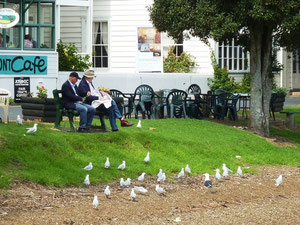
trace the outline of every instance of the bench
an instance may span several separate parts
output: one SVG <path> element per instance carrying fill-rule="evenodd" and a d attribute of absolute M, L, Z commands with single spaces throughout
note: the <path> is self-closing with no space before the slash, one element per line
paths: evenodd
<path fill-rule="evenodd" d="M 294 116 L 294 114 L 299 114 L 300 112 L 300 111 L 290 112 L 284 111 L 279 112 L 282 113 L 286 114 L 286 126 L 290 129 L 292 130 L 295 129 Z"/>
<path fill-rule="evenodd" d="M 76 131 L 76 127 L 74 123 L 73 117 L 75 116 L 79 116 L 79 112 L 75 110 L 70 109 L 66 109 L 62 106 L 61 102 L 62 98 L 62 91 L 60 90 L 55 89 L 54 91 L 53 89 L 53 94 L 55 102 L 56 107 L 56 111 L 55 128 L 60 129 L 61 129 L 60 123 L 61 123 L 63 116 L 67 116 L 69 119 L 70 128 L 72 131 Z M 105 123 L 105 117 L 106 113 L 97 110 L 95 115 L 98 115 L 100 119 L 101 123 L 100 129 L 102 129 L 106 131 L 108 131 L 107 127 Z"/>
<path fill-rule="evenodd" d="M 9 119 L 8 118 L 9 100 L 9 99 L 11 96 L 11 95 L 10 91 L 9 91 L 5 89 L 0 89 L 0 107 L 2 107 L 4 112 L 4 117 L 3 119 L 4 123 L 8 123 Z"/>

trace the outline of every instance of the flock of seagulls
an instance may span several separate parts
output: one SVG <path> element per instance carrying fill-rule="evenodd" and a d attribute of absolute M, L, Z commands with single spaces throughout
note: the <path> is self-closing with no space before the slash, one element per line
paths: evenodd
<path fill-rule="evenodd" d="M 228 174 L 234 172 L 228 168 L 224 162 L 222 166 L 223 172 L 222 176 L 220 173 L 220 169 L 216 169 L 215 180 L 221 180 L 223 176 L 225 179 L 230 175 Z M 130 198 L 135 201 L 137 199 L 137 195 L 134 191 L 144 194 L 148 192 L 147 189 L 141 186 L 135 186 L 131 189 Z M 188 163 L 185 168 L 181 168 L 181 170 L 176 177 L 179 179 L 185 176 L 185 172 L 191 175 L 191 170 Z M 166 180 L 166 175 L 161 168 L 157 176 L 157 182 L 162 183 Z M 208 188 L 212 188 L 212 183 L 208 173 L 203 174 L 205 177 L 204 186 Z M 124 182 L 124 178 L 120 178 L 120 187 L 130 187 L 131 183 L 131 179 L 127 178 Z M 159 184 L 156 184 L 155 191 L 159 194 L 163 194 L 167 191 L 164 188 L 159 186 Z M 27 129 L 27 133 L 35 133 L 37 130 L 37 123 L 35 123 L 33 127 Z M 107 198 L 110 198 L 111 192 L 108 185 L 103 192 Z M 95 195 L 92 204 L 94 208 L 98 207 L 99 203 L 97 195 Z M 90 172 L 93 168 L 92 162 L 88 162 L 90 163 L 82 169 Z M 282 174 L 275 181 L 275 186 L 279 186 L 283 181 Z M 118 166 L 117 170 L 124 170 L 126 167 L 126 162 L 122 160 L 122 163 Z M 144 182 L 145 178 L 145 171 L 136 179 L 140 182 Z M 109 157 L 107 157 L 104 166 L 105 169 L 110 169 L 110 164 Z M 85 178 L 83 183 L 86 185 L 90 185 L 89 174 L 87 174 Z M 150 152 L 149 151 L 144 159 L 145 164 L 150 162 Z M 18 114 L 16 122 L 19 125 L 23 125 L 22 120 Z M 240 166 L 238 166 L 237 173 L 240 176 L 244 175 Z M 137 128 L 142 128 L 141 121 L 142 120 L 138 120 Z M 241 158 L 241 156 L 236 156 L 236 158 Z"/>
<path fill-rule="evenodd" d="M 130 194 L 130 198 L 135 202 L 138 197 L 138 193 L 145 194 L 149 191 L 145 187 L 141 186 L 134 186 L 131 190 Z M 216 169 L 215 178 L 217 180 L 221 180 L 222 178 L 227 179 L 230 173 L 234 172 L 228 168 L 224 162 L 222 168 L 223 174 L 220 173 L 220 169 Z M 177 180 L 183 178 L 186 174 L 192 174 L 191 170 L 188 163 L 185 168 L 181 168 L 181 169 L 177 176 Z M 132 184 L 130 178 L 125 179 L 120 177 L 120 187 L 125 188 L 129 188 Z M 205 177 L 203 185 L 207 188 L 212 188 L 213 186 L 212 182 L 208 173 L 203 174 Z M 157 175 L 157 182 L 162 184 L 166 179 L 166 175 L 161 168 Z M 164 195 L 166 192 L 166 190 L 158 184 L 155 185 L 155 191 L 160 195 Z M 146 173 L 144 172 L 138 176 L 137 180 L 141 183 L 145 181 L 145 177 Z M 110 187 L 106 186 L 104 193 L 107 198 L 110 198 L 111 192 Z M 92 204 L 94 208 L 98 207 L 99 203 L 97 195 L 95 195 Z M 275 180 L 275 186 L 279 186 L 282 182 L 282 174 Z M 122 164 L 121 164 L 116 168 L 123 171 L 126 167 L 126 162 L 122 160 Z M 84 170 L 89 171 L 93 169 L 92 161 L 88 165 L 83 168 Z M 109 157 L 107 157 L 104 166 L 105 169 L 109 169 L 110 167 Z M 145 164 L 150 162 L 150 152 L 149 151 L 144 159 Z M 86 175 L 84 182 L 85 185 L 90 185 L 89 175 Z M 242 176 L 243 174 L 242 170 L 239 165 L 236 172 L 237 175 Z"/>

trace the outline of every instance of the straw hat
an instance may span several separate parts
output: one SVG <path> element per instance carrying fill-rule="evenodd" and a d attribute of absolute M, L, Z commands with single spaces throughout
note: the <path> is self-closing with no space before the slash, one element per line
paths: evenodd
<path fill-rule="evenodd" d="M 84 73 L 84 76 L 88 78 L 92 78 L 96 77 L 94 71 L 95 70 L 88 69 L 90 70 L 86 70 Z"/>

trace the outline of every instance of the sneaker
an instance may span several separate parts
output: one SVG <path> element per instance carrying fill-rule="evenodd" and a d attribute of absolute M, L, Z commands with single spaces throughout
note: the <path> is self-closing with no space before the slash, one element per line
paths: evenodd
<path fill-rule="evenodd" d="M 133 125 L 133 123 L 131 123 L 125 120 L 121 120 L 121 127 L 129 127 Z"/>

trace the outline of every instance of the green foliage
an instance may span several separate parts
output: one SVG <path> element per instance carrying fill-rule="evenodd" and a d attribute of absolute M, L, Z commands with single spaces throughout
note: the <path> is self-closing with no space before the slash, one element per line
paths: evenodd
<path fill-rule="evenodd" d="M 129 177 L 134 179 L 143 172 L 155 176 L 161 167 L 166 173 L 169 180 L 175 176 L 188 162 L 195 176 L 207 172 L 211 174 L 225 162 L 231 168 L 235 169 L 239 165 L 253 168 L 257 165 L 281 165 L 298 166 L 300 161 L 300 141 L 297 132 L 283 130 L 279 136 L 285 136 L 295 142 L 296 147 L 280 147 L 272 144 L 254 134 L 220 124 L 204 120 L 182 119 L 169 119 L 167 120 L 143 120 L 143 129 L 136 129 L 135 127 L 125 128 L 120 127 L 120 132 L 94 133 L 83 135 L 79 133 L 59 132 L 52 129 L 53 124 L 39 123 L 37 133 L 23 135 L 27 127 L 32 127 L 32 123 L 24 122 L 23 127 L 13 123 L 0 126 L 0 187 L 4 187 L 14 180 L 24 180 L 46 185 L 65 186 L 82 186 L 86 172 L 82 168 L 90 162 L 94 165 L 93 170 L 89 171 L 91 184 L 104 183 L 118 180 L 122 177 Z M 127 168 L 122 172 L 116 169 L 122 160 L 126 161 Z M 108 171 L 103 167 L 106 157 L 110 157 L 111 167 Z M 145 164 L 143 160 L 149 150 L 151 160 L 149 164 Z M 242 155 L 242 161 L 233 156 Z M 61 124 L 68 126 L 68 119 Z M 130 119 L 130 122 L 137 123 L 137 120 Z M 93 121 L 99 125 L 99 120 Z M 157 128 L 152 131 L 148 128 Z"/>
<path fill-rule="evenodd" d="M 40 86 L 36 86 L 37 90 L 37 94 L 36 92 L 38 98 L 47 98 L 47 88 L 46 90 L 44 86 L 38 87 Z"/>
<path fill-rule="evenodd" d="M 281 96 L 286 96 L 288 92 L 289 91 L 285 88 L 276 88 L 272 90 L 275 94 L 276 93 Z"/>
<path fill-rule="evenodd" d="M 174 52 L 174 47 L 171 47 L 168 53 L 168 56 L 164 58 L 163 66 L 164 68 L 164 72 L 169 73 L 187 73 L 191 72 L 191 70 L 196 64 L 193 56 L 187 53 L 183 52 L 177 57 L 175 53 Z"/>
<path fill-rule="evenodd" d="M 59 58 L 59 71 L 83 71 L 87 69 L 92 66 L 92 63 L 88 61 L 90 57 L 89 55 L 83 56 L 78 55 L 78 50 L 74 43 L 71 43 L 65 44 L 60 40 L 57 44 L 57 50 Z"/>
<path fill-rule="evenodd" d="M 9 98 L 9 104 L 14 104 L 15 103 L 13 98 Z"/>

